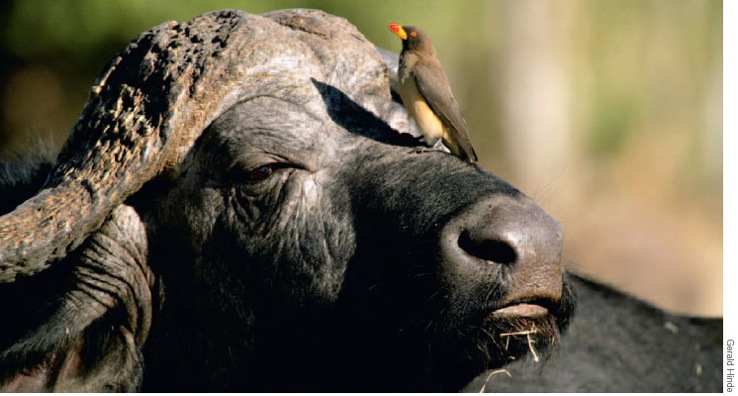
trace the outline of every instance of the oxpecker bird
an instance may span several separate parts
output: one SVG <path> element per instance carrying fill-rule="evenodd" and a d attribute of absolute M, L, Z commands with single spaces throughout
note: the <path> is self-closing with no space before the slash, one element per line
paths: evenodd
<path fill-rule="evenodd" d="M 436 56 L 436 52 L 428 35 L 418 28 L 391 23 L 388 28 L 402 40 L 402 50 L 400 57 L 398 73 L 399 85 L 399 93 L 404 105 L 422 132 L 427 143 L 433 146 L 440 138 L 443 143 L 454 155 L 471 162 L 477 162 L 477 157 L 471 143 L 466 123 L 453 96 L 450 86 L 444 71 Z"/>

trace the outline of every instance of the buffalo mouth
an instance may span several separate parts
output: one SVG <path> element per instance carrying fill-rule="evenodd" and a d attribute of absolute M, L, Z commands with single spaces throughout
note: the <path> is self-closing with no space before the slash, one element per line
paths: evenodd
<path fill-rule="evenodd" d="M 509 303 L 493 311 L 489 314 L 489 318 L 494 319 L 533 318 L 540 318 L 558 310 L 558 306 L 555 302 L 544 300 L 536 300 L 532 301 L 526 300 Z"/>
<path fill-rule="evenodd" d="M 567 294 L 559 302 L 546 299 L 527 299 L 509 302 L 488 312 L 482 321 L 481 332 L 487 351 L 487 369 L 500 367 L 526 356 L 536 362 L 547 357 L 558 345 L 561 332 L 566 328 L 573 309 Z"/>
<path fill-rule="evenodd" d="M 548 300 L 521 300 L 511 302 L 493 310 L 483 319 L 482 328 L 488 336 L 493 338 L 492 342 L 498 346 L 502 343 L 505 347 L 503 353 L 515 350 L 525 351 L 523 344 L 527 343 L 529 348 L 534 343 L 539 344 L 542 348 L 547 350 L 557 345 L 560 331 L 562 331 L 569 314 L 563 310 L 559 303 Z M 517 358 L 518 352 L 508 356 L 506 360 L 513 360 Z M 510 348 L 511 343 L 517 343 L 522 343 L 519 348 Z M 524 339 L 518 339 L 518 336 L 525 336 Z M 533 351 L 532 347 L 527 349 Z"/>

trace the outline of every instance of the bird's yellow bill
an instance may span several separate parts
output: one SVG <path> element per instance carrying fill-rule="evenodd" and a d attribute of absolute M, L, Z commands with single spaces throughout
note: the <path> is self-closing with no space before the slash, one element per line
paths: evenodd
<path fill-rule="evenodd" d="M 403 28 L 400 24 L 392 23 L 388 24 L 390 31 L 396 35 L 403 40 L 407 40 L 407 34 Z"/>

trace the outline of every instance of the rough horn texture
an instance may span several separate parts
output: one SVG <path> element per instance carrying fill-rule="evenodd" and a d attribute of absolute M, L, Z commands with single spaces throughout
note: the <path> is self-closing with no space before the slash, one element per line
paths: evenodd
<path fill-rule="evenodd" d="M 91 90 L 90 97 L 82 115 L 73 128 L 48 181 L 39 193 L 0 219 L 0 282 L 13 281 L 18 275 L 30 275 L 43 269 L 75 248 L 94 230 L 98 228 L 111 210 L 153 177 L 162 172 L 175 173 L 182 158 L 205 127 L 233 104 L 248 97 L 271 94 L 263 88 L 277 89 L 278 84 L 266 84 L 269 79 L 288 79 L 293 71 L 316 66 L 305 63 L 306 51 L 280 44 L 291 29 L 310 31 L 318 39 L 308 42 L 319 53 L 328 53 L 337 48 L 345 47 L 345 58 L 335 60 L 333 74 L 344 76 L 346 68 L 353 68 L 351 49 L 363 50 L 363 46 L 346 45 L 345 40 L 359 41 L 362 36 L 347 22 L 336 24 L 323 23 L 314 15 L 301 19 L 286 13 L 272 14 L 272 19 L 236 11 L 220 11 L 203 15 L 187 23 L 165 23 L 141 35 L 117 57 Z M 377 93 L 382 88 L 380 75 L 357 77 L 355 81 L 344 81 L 348 90 L 359 82 L 376 81 Z M 354 36 L 344 34 L 347 28 Z"/>

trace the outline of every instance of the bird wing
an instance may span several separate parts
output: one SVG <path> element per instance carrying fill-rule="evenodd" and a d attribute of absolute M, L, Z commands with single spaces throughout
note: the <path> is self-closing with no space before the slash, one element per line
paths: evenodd
<path fill-rule="evenodd" d="M 456 139 L 460 147 L 468 157 L 476 161 L 477 158 L 471 143 L 466 123 L 460 111 L 458 104 L 453 96 L 448 82 L 444 72 L 440 65 L 425 61 L 421 61 L 416 63 L 414 67 L 415 71 L 415 80 L 418 91 L 423 97 L 433 112 L 439 117 Z"/>

